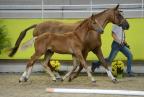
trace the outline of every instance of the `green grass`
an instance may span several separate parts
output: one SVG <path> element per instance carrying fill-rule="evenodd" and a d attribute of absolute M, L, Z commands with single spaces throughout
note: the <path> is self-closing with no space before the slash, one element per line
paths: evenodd
<path fill-rule="evenodd" d="M 142 60 L 144 57 L 143 58 L 144 47 L 143 43 L 144 31 L 144 18 L 139 18 L 141 19 L 128 19 L 130 25 L 130 29 L 126 32 L 126 38 L 128 43 L 130 44 L 131 50 L 133 54 L 133 58 L 136 60 Z M 21 31 L 29 26 L 33 24 L 42 22 L 43 21 L 40 19 L 1 19 L 0 21 L 2 25 L 6 25 L 6 29 L 7 27 L 8 34 L 11 39 L 12 44 L 14 47 L 14 44 L 18 37 Z M 110 24 L 108 24 L 105 29 L 104 34 L 102 36 L 102 50 L 105 57 L 107 57 L 109 54 L 111 48 L 111 44 L 112 40 L 111 33 L 112 25 Z M 25 51 L 18 51 L 16 54 L 13 58 L 8 57 L 6 52 L 0 55 L 0 59 L 29 59 L 33 53 L 34 51 L 34 47 L 30 48 Z M 71 56 L 69 55 L 54 54 L 53 59 L 67 60 L 71 60 Z M 79 20 L 80 19 L 52 19 L 50 20 L 54 20 L 61 21 L 67 23 L 73 23 Z M 30 31 L 29 31 L 23 41 L 24 42 L 31 39 L 33 30 Z M 94 54 L 90 52 L 88 56 L 88 60 L 93 60 L 97 59 L 97 58 Z M 125 58 L 121 53 L 115 58 L 120 59 L 125 59 Z M 47 20 L 42 20 L 44 21 L 46 21 Z"/>

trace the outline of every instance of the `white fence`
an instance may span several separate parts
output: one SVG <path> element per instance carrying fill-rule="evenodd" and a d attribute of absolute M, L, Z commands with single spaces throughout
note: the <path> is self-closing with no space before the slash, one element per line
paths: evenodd
<path fill-rule="evenodd" d="M 92 13 L 97 13 L 103 11 L 104 9 L 111 8 L 115 6 L 119 3 L 120 5 L 120 9 L 125 12 L 124 13 L 125 17 L 130 18 L 135 18 L 144 17 L 144 4 L 143 0 L 23 0 L 19 0 L 19 2 L 18 4 L 18 0 L 1 0 L 0 3 L 0 18 L 83 18 L 87 17 Z M 16 2 L 11 2 L 14 1 Z"/>

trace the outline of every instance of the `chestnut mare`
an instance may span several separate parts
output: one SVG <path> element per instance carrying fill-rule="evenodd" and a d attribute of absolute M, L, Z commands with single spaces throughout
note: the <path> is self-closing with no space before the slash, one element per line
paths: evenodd
<path fill-rule="evenodd" d="M 86 61 L 83 57 L 82 52 L 84 48 L 85 42 L 85 40 L 89 34 L 88 32 L 92 30 L 97 31 L 97 30 L 102 32 L 104 30 L 100 28 L 99 28 L 98 24 L 95 19 L 94 15 L 93 14 L 90 18 L 86 19 L 82 22 L 80 24 L 73 32 L 66 33 L 62 34 L 56 33 L 45 33 L 36 37 L 33 38 L 34 42 L 35 52 L 32 56 L 27 65 L 26 68 L 25 72 L 22 75 L 19 81 L 19 82 L 26 81 L 29 77 L 32 70 L 32 68 L 36 60 L 40 58 L 41 56 L 45 54 L 45 61 L 44 66 L 46 70 L 50 75 L 53 79 L 54 80 L 56 80 L 55 76 L 51 71 L 48 65 L 47 65 L 51 57 L 54 53 L 54 52 L 62 54 L 71 54 L 73 58 L 73 65 L 74 65 L 72 70 L 66 74 L 63 78 L 63 80 L 70 75 L 77 66 L 77 63 L 75 62 L 79 61 L 82 66 L 83 67 L 85 68 L 88 75 L 88 77 L 90 77 L 92 82 L 95 82 L 95 80 L 91 74 L 86 63 Z M 29 41 L 28 42 L 29 44 Z"/>
<path fill-rule="evenodd" d="M 108 69 L 108 67 L 106 61 L 104 59 L 101 48 L 101 34 L 98 33 L 94 31 L 91 31 L 89 35 L 88 37 L 87 35 L 88 40 L 85 42 L 87 43 L 84 48 L 85 48 L 82 53 L 83 53 L 83 56 L 85 59 L 86 60 L 88 53 L 88 52 L 92 51 L 95 55 L 97 55 L 98 58 L 106 70 L 106 71 L 108 75 L 112 80 L 115 84 L 116 80 L 112 77 L 114 76 L 111 76 L 111 72 Z M 112 23 L 120 26 L 125 30 L 129 29 L 129 24 L 126 19 L 122 16 L 121 12 L 123 12 L 118 9 L 119 7 L 119 5 L 116 6 L 116 7 L 109 9 L 106 10 L 100 13 L 95 15 L 95 19 L 98 20 L 99 26 L 100 24 L 103 29 L 104 29 L 106 25 L 110 22 Z M 79 67 L 78 71 L 69 77 L 69 81 L 70 81 L 78 76 L 78 74 L 79 74 L 83 67 L 80 64 Z"/>
<path fill-rule="evenodd" d="M 64 32 L 70 31 L 74 29 L 80 23 L 77 23 L 73 25 L 63 25 L 67 27 L 62 27 L 63 24 L 61 23 L 58 24 L 58 23 L 51 22 L 52 24 L 56 24 L 57 26 L 52 25 L 48 24 L 49 22 L 45 22 L 38 25 L 33 25 L 29 27 L 23 31 L 21 33 L 16 43 L 14 49 L 13 47 L 12 51 L 9 56 L 13 56 L 16 52 L 22 40 L 26 34 L 27 31 L 33 28 L 35 28 L 33 34 L 34 37 L 46 32 L 50 32 L 51 33 L 55 32 L 54 29 L 58 31 L 59 34 L 59 31 L 56 29 L 61 29 L 60 32 Z M 112 77 L 111 73 L 108 69 L 106 61 L 104 59 L 101 49 L 101 33 L 99 33 L 95 31 L 90 31 L 85 40 L 86 41 L 82 53 L 85 61 L 89 51 L 91 51 L 95 54 L 96 54 L 98 58 L 102 64 L 106 69 L 106 71 L 108 75 L 112 80 L 114 82 L 116 81 L 114 77 Z M 127 29 L 129 28 L 129 24 L 128 23 L 121 14 L 119 10 L 118 9 L 119 5 L 116 6 L 116 7 L 109 9 L 106 10 L 94 16 L 96 20 L 97 20 L 99 25 L 103 27 L 103 29 L 104 29 L 106 25 L 110 22 L 111 22 L 120 26 L 122 26 L 123 29 Z M 83 67 L 80 65 L 78 72 L 71 76 L 70 76 L 69 80 L 71 80 L 77 76 L 82 69 Z M 65 28 L 69 28 L 69 30 L 65 30 Z M 50 29 L 51 27 L 51 31 Z M 60 25 L 62 26 L 59 26 Z M 60 28 L 61 27 L 63 28 Z"/>

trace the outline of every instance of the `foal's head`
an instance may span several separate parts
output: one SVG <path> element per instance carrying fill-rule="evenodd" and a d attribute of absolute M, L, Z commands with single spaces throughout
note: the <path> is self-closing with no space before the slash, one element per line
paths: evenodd
<path fill-rule="evenodd" d="M 129 29 L 129 24 L 126 19 L 125 19 L 121 13 L 121 12 L 123 12 L 118 9 L 119 7 L 119 5 L 116 6 L 116 7 L 109 10 L 110 17 L 110 21 L 115 24 L 120 26 L 125 30 Z"/>
<path fill-rule="evenodd" d="M 88 19 L 88 26 L 90 30 L 93 30 L 99 33 L 100 33 L 104 31 L 102 27 L 99 23 L 95 18 L 95 15 L 91 14 L 93 15 Z"/>

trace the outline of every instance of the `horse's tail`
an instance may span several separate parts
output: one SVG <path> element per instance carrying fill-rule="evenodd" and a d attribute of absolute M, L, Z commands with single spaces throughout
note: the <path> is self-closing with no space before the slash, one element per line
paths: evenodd
<path fill-rule="evenodd" d="M 25 36 L 27 31 L 31 29 L 36 27 L 37 25 L 38 24 L 33 24 L 35 25 L 32 25 L 21 32 L 15 44 L 14 48 L 12 48 L 12 50 L 9 55 L 11 57 L 16 53 L 18 49 L 21 42 Z"/>
<path fill-rule="evenodd" d="M 22 44 L 22 47 L 21 45 L 20 50 L 24 50 L 32 46 L 35 41 L 35 39 L 38 37 L 33 37 L 33 38 Z"/>

